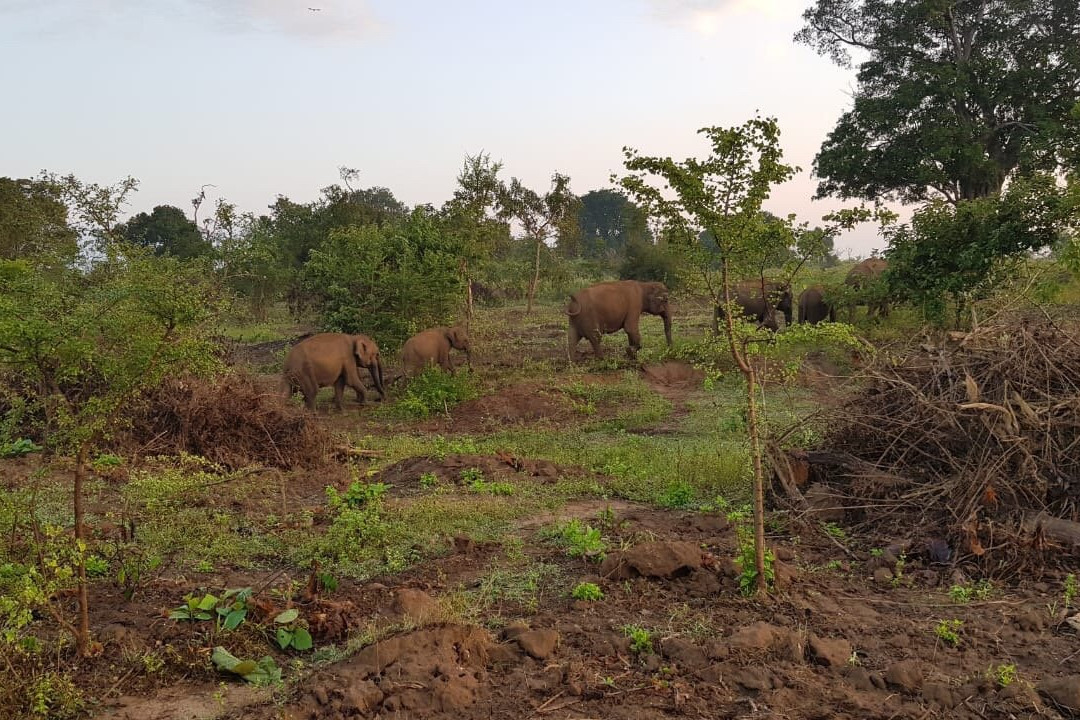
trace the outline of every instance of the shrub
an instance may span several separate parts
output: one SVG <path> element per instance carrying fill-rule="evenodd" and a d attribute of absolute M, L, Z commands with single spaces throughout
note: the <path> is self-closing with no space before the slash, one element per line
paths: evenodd
<path fill-rule="evenodd" d="M 476 397 L 478 394 L 471 376 L 464 373 L 450 375 L 436 368 L 429 368 L 410 381 L 404 393 L 396 404 L 398 412 L 408 418 L 426 418 L 435 413 L 443 412 L 459 403 Z"/>

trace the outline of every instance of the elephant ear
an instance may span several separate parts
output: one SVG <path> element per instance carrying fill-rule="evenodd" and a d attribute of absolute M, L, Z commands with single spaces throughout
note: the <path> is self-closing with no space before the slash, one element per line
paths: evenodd
<path fill-rule="evenodd" d="M 362 366 L 367 367 L 372 364 L 375 351 L 372 342 L 363 336 L 356 336 L 354 339 L 354 353 Z"/>

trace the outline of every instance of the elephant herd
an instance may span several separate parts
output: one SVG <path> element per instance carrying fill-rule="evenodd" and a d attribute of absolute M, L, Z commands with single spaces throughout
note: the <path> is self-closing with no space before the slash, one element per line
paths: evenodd
<path fill-rule="evenodd" d="M 292 347 L 286 357 L 281 382 L 281 392 L 288 399 L 298 390 L 302 391 L 307 409 L 314 410 L 316 396 L 320 387 L 334 387 L 334 406 L 341 411 L 345 386 L 353 389 L 359 402 L 365 402 L 366 393 L 359 374 L 359 368 L 366 368 L 381 399 L 386 397 L 383 364 L 378 346 L 369 336 L 361 334 L 321 333 L 306 338 Z M 467 361 L 471 363 L 470 345 L 467 333 L 462 328 L 435 327 L 414 335 L 402 347 L 401 358 L 406 375 L 416 375 L 431 365 L 436 365 L 451 373 L 455 371 L 449 352 L 452 347 L 465 353 Z"/>
<path fill-rule="evenodd" d="M 641 347 L 640 318 L 643 313 L 662 318 L 667 345 L 672 345 L 670 294 L 664 283 L 622 280 L 594 284 L 571 295 L 565 309 L 568 319 L 568 356 L 573 359 L 581 339 L 588 339 L 595 356 L 601 356 L 601 336 L 625 330 L 629 341 L 628 352 L 633 356 Z M 384 369 L 377 344 L 369 336 L 334 333 L 321 333 L 307 338 L 292 347 L 286 358 L 281 383 L 282 394 L 288 398 L 298 389 L 302 392 L 308 409 L 314 409 L 316 395 L 320 387 L 334 387 L 334 405 L 340 410 L 345 386 L 353 388 L 360 403 L 365 401 L 365 389 L 359 375 L 359 368 L 367 369 L 381 398 L 385 398 Z M 406 375 L 411 376 L 434 364 L 453 374 L 454 366 L 449 353 L 452 348 L 464 352 L 471 366 L 469 337 L 461 327 L 435 327 L 413 336 L 402 347 L 401 360 Z M 734 299 L 745 317 L 769 329 L 779 329 L 775 314 L 782 313 L 789 326 L 794 316 L 793 296 L 789 284 L 759 280 L 736 284 Z M 797 300 L 797 322 L 815 324 L 826 320 L 834 322 L 837 309 L 822 286 L 816 285 L 804 290 Z M 852 291 L 862 291 L 885 272 L 887 261 L 872 257 L 854 266 L 844 283 Z M 889 308 L 884 300 L 864 300 L 870 314 L 887 314 Z M 717 308 L 714 323 L 722 316 L 722 308 Z"/>

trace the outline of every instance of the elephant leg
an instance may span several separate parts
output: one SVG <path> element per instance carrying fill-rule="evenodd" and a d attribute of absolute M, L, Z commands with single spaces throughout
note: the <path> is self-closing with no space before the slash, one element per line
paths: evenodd
<path fill-rule="evenodd" d="M 304 397 L 306 408 L 311 411 L 315 411 L 316 407 L 316 398 L 318 391 L 318 387 L 311 378 L 302 378 L 299 383 L 301 391 Z"/>
<path fill-rule="evenodd" d="M 343 375 L 338 377 L 334 384 L 334 401 L 333 399 L 334 407 L 339 411 L 343 411 L 343 395 L 346 382 Z"/>
<path fill-rule="evenodd" d="M 627 321 L 625 329 L 629 341 L 628 350 L 628 354 L 631 358 L 636 357 L 637 351 L 642 347 L 642 343 L 638 319 Z"/>
<path fill-rule="evenodd" d="M 599 330 L 593 330 L 587 337 L 592 347 L 595 358 L 602 358 L 601 341 L 601 335 Z"/>
<path fill-rule="evenodd" d="M 346 385 L 352 388 L 355 392 L 358 403 L 363 404 L 366 402 L 366 395 L 363 383 L 359 377 L 358 371 L 355 365 L 347 364 L 341 376 L 339 377 L 339 381 L 343 390 Z"/>
<path fill-rule="evenodd" d="M 568 342 L 567 348 L 569 361 L 573 362 L 575 359 L 577 349 L 581 336 L 576 327 L 572 322 L 568 328 L 567 338 Z"/>
<path fill-rule="evenodd" d="M 448 349 L 440 353 L 440 366 L 451 375 L 453 375 L 455 370 L 454 366 L 450 357 L 449 351 Z"/>

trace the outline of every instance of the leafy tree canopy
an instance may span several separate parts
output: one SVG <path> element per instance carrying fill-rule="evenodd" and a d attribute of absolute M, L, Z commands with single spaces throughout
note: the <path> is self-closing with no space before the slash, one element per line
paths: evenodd
<path fill-rule="evenodd" d="M 210 255 L 213 250 L 211 244 L 203 235 L 196 224 L 186 216 L 182 210 L 173 206 L 161 205 L 156 207 L 148 214 L 144 212 L 138 213 L 116 228 L 116 233 L 131 244 L 151 249 L 156 255 L 167 255 L 181 259 L 188 259 Z"/>
<path fill-rule="evenodd" d="M 891 198 L 910 203 L 940 197 L 953 204 L 996 193 L 1013 174 L 1058 170 L 1063 158 L 1080 148 L 1080 118 L 1069 114 L 1080 96 L 1080 4 L 1074 0 L 819 0 L 804 13 L 805 26 L 795 38 L 845 66 L 852 63 L 852 50 L 861 59 L 853 107 L 840 118 L 815 159 L 815 172 L 821 179 L 817 195 L 875 199 Z"/>
<path fill-rule="evenodd" d="M 563 254 L 568 257 L 579 256 L 593 259 L 623 255 L 629 243 L 650 241 L 652 237 L 647 225 L 647 218 L 645 212 L 617 190 L 604 189 L 589 192 L 581 196 L 579 211 L 572 216 L 576 221 L 577 226 L 564 233 L 560 233 L 558 244 Z"/>
<path fill-rule="evenodd" d="M 67 208 L 62 199 L 59 189 L 53 184 L 39 180 L 2 177 L 0 181 L 0 259 L 10 260 L 43 253 L 71 259 L 78 253 L 77 234 L 68 224 Z"/>

